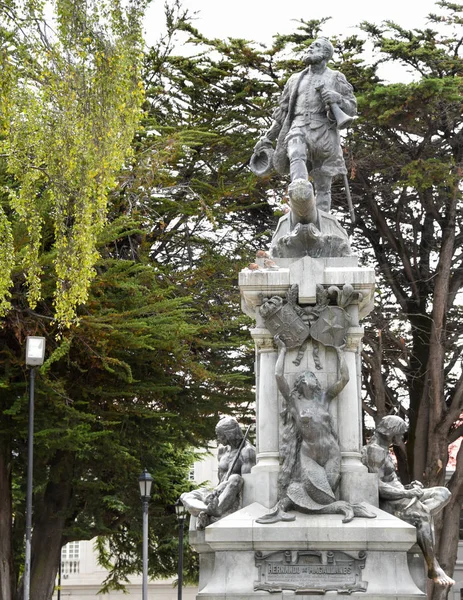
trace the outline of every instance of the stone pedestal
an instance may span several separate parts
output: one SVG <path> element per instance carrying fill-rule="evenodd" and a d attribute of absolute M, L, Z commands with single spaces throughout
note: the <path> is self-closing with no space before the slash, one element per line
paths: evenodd
<path fill-rule="evenodd" d="M 367 600 L 406 600 L 421 599 L 426 597 L 417 586 L 409 571 L 407 553 L 414 547 L 416 534 L 413 527 L 376 508 L 369 507 L 378 514 L 376 519 L 355 519 L 351 523 L 343 524 L 339 515 L 298 515 L 295 522 L 261 525 L 255 522 L 268 510 L 258 503 L 254 503 L 206 528 L 205 532 L 190 532 L 190 540 L 194 548 L 208 556 L 215 554 L 213 569 L 208 562 L 209 581 L 201 586 L 197 600 L 249 600 L 264 599 L 281 600 L 295 598 L 317 600 L 347 594 L 351 597 Z M 348 559 L 362 559 L 357 575 Z M 354 591 L 341 591 L 346 581 L 353 583 Z M 325 581 L 329 590 L 317 591 L 316 586 L 323 586 Z M 273 586 L 272 592 L 260 588 Z M 355 592 L 355 585 L 365 590 Z M 298 586 L 313 585 L 310 589 Z"/>

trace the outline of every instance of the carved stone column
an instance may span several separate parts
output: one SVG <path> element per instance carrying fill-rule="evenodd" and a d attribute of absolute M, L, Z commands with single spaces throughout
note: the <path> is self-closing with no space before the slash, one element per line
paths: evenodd
<path fill-rule="evenodd" d="M 275 505 L 277 501 L 277 480 L 279 468 L 279 417 L 278 394 L 275 378 L 275 366 L 277 358 L 277 352 L 273 342 L 273 337 L 267 329 L 258 327 L 251 330 L 251 334 L 255 342 L 256 352 L 256 437 L 257 464 L 252 468 L 252 482 L 247 483 L 245 487 L 244 506 L 251 501 L 256 501 L 269 508 Z"/>
<path fill-rule="evenodd" d="M 277 357 L 277 352 L 273 342 L 273 337 L 267 329 L 261 328 L 251 329 L 251 334 L 255 342 L 256 348 L 256 362 L 257 372 L 256 382 L 257 390 L 256 395 L 257 407 L 257 438 L 256 443 L 257 463 L 254 469 L 259 470 L 268 466 L 279 466 L 279 438 L 278 434 L 279 422 L 278 393 L 275 378 L 275 368 Z"/>
<path fill-rule="evenodd" d="M 246 479 L 243 500 L 244 507 L 256 500 L 268 508 L 276 503 L 279 462 L 279 405 L 275 374 L 277 354 L 272 337 L 259 313 L 262 298 L 276 295 L 284 298 L 288 289 L 296 283 L 299 289 L 299 304 L 303 306 L 316 305 L 316 284 L 321 284 L 327 289 L 331 286 L 343 287 L 347 283 L 352 285 L 354 292 L 361 294 L 358 300 L 347 306 L 351 325 L 347 333 L 345 356 L 350 376 L 350 381 L 330 409 L 337 426 L 342 458 L 340 494 L 342 499 L 352 502 L 366 501 L 377 505 L 377 489 L 372 478 L 360 461 L 360 451 L 363 443 L 361 428 L 361 375 L 360 354 L 363 329 L 358 322 L 369 313 L 373 306 L 374 282 L 374 270 L 358 267 L 357 257 L 313 259 L 307 256 L 300 259 L 278 259 L 278 269 L 266 269 L 262 259 L 257 259 L 257 270 L 244 269 L 239 276 L 243 311 L 256 321 L 256 327 L 251 331 L 256 345 L 256 359 L 257 463 L 252 472 Z M 335 381 L 336 371 L 334 354 L 321 347 L 320 355 L 325 367 L 321 372 L 316 368 L 307 350 L 300 367 L 293 366 L 296 351 L 292 350 L 293 355 L 286 361 L 285 375 L 291 385 L 299 372 L 309 369 L 315 372 L 322 385 Z"/>
<path fill-rule="evenodd" d="M 341 480 L 340 491 L 342 499 L 352 503 L 366 502 L 378 507 L 378 495 L 377 478 L 372 476 L 361 462 L 361 449 L 363 445 L 362 434 L 361 379 L 361 343 L 364 331 L 363 327 L 357 325 L 348 329 L 345 350 L 345 359 L 348 367 L 350 378 L 349 382 L 338 397 L 338 433 L 340 444 L 342 461 L 341 466 Z M 352 321 L 358 323 L 357 316 L 357 307 L 351 306 L 350 310 Z"/>
<path fill-rule="evenodd" d="M 346 472 L 350 471 L 365 472 L 368 470 L 362 464 L 360 460 L 360 452 L 362 444 L 361 433 L 361 411 L 359 390 L 358 386 L 359 382 L 357 368 L 358 364 L 357 357 L 360 350 L 360 345 L 363 334 L 363 327 L 351 327 L 348 331 L 344 355 L 349 373 L 349 382 L 339 395 L 338 402 L 338 409 L 339 437 L 342 459 L 341 471 Z"/>

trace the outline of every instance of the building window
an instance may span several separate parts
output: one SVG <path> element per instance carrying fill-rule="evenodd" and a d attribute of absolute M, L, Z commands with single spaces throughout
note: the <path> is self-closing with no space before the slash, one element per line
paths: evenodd
<path fill-rule="evenodd" d="M 189 471 L 188 478 L 189 481 L 195 481 L 195 470 L 193 466 Z"/>
<path fill-rule="evenodd" d="M 64 578 L 66 578 L 71 574 L 78 574 L 80 571 L 80 542 L 76 541 L 77 542 L 71 542 L 67 544 L 62 548 L 61 553 L 61 573 Z"/>

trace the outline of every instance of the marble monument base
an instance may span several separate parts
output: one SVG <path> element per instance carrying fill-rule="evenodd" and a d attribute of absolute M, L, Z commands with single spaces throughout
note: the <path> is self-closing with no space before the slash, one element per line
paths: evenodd
<path fill-rule="evenodd" d="M 426 594 L 418 586 L 424 588 L 423 572 L 418 569 L 423 560 L 416 554 L 416 533 L 414 527 L 375 507 L 367 505 L 377 515 L 376 519 L 355 518 L 351 523 L 342 524 L 342 515 L 297 514 L 296 521 L 262 525 L 255 520 L 267 513 L 269 509 L 255 502 L 201 531 L 190 530 L 190 543 L 200 555 L 201 575 L 197 600 L 254 600 L 258 599 L 287 600 L 291 598 L 316 600 L 347 596 L 369 600 L 408 600 L 425 598 Z"/>

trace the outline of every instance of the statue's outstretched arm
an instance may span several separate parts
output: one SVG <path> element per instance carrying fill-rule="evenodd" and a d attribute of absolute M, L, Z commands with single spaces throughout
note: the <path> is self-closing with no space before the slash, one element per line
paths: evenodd
<path fill-rule="evenodd" d="M 424 492 L 421 488 L 405 489 L 402 485 L 395 486 L 384 482 L 379 479 L 379 495 L 381 499 L 386 500 L 396 500 L 406 498 L 421 498 Z"/>
<path fill-rule="evenodd" d="M 275 375 L 278 389 L 286 401 L 289 401 L 290 395 L 290 388 L 284 376 L 284 365 L 286 353 L 286 345 L 277 334 L 275 337 L 275 342 L 279 348 L 278 357 L 275 369 Z"/>
<path fill-rule="evenodd" d="M 349 374 L 346 362 L 344 356 L 344 351 L 339 348 L 335 348 L 337 355 L 340 375 L 338 381 L 331 386 L 327 391 L 326 396 L 327 400 L 330 401 L 336 397 L 344 388 L 347 384 L 349 380 Z"/>

